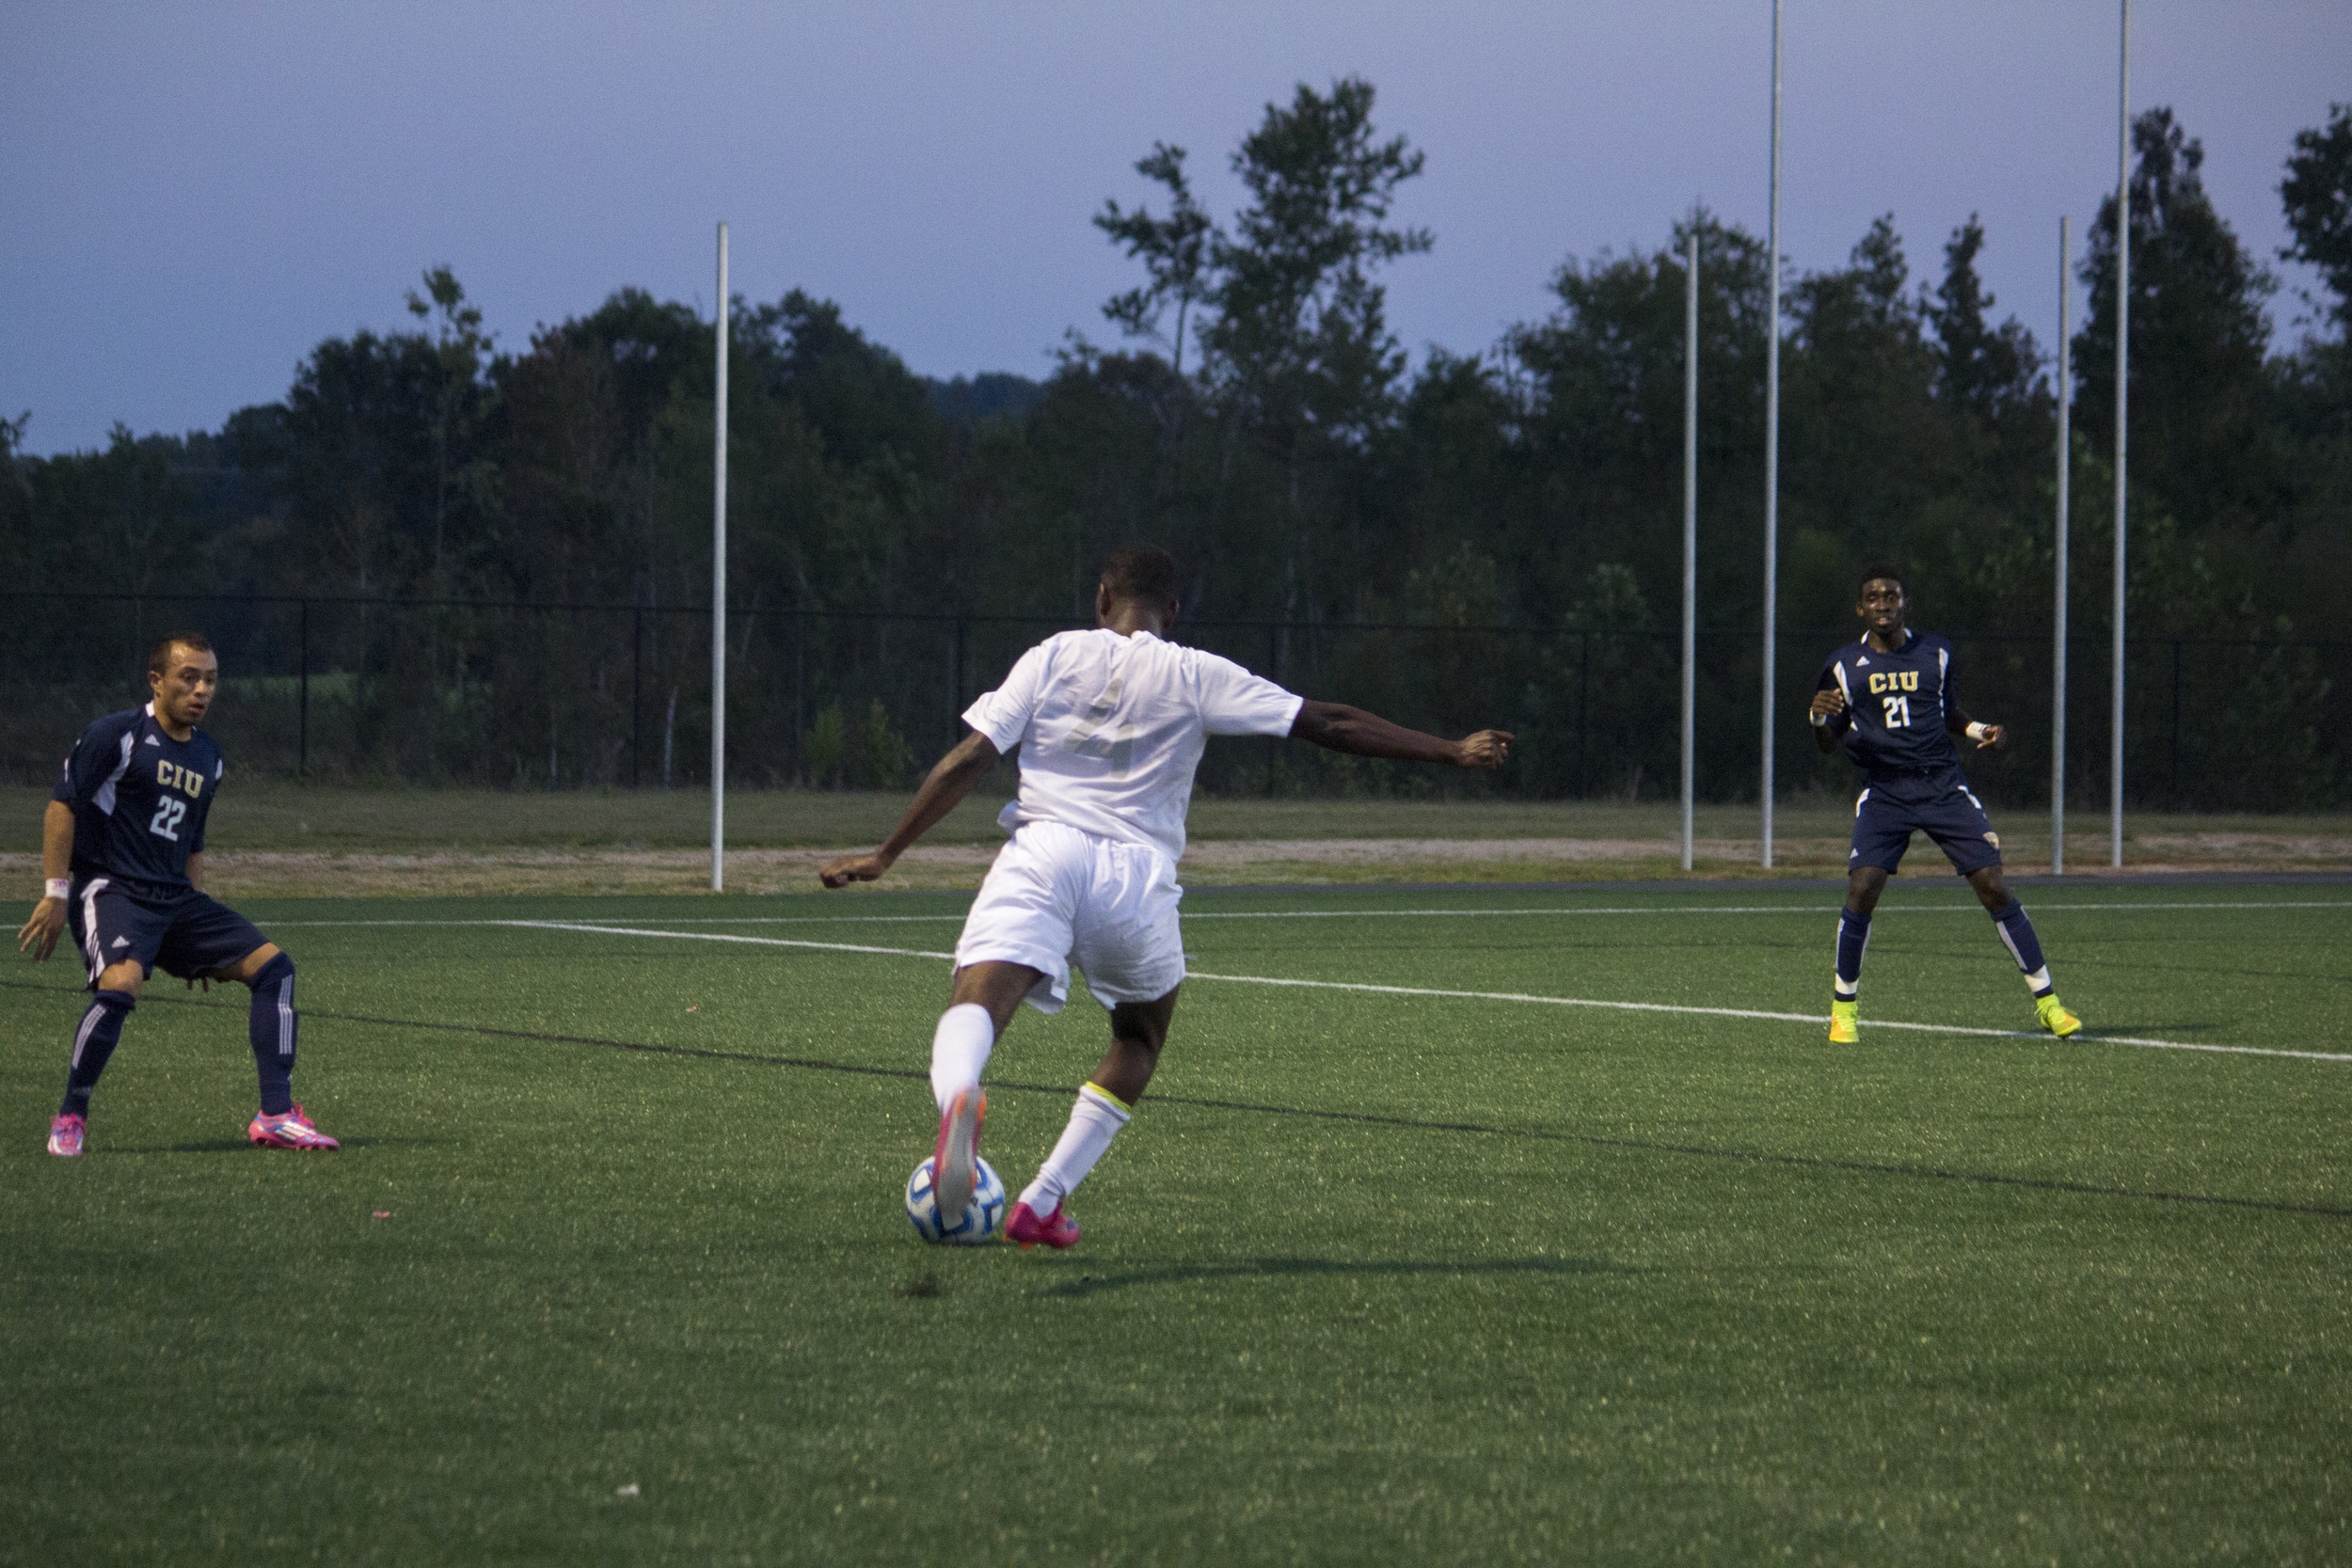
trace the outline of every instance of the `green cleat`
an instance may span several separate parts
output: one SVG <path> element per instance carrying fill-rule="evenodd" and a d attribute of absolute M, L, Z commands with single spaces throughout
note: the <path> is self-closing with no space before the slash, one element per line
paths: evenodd
<path fill-rule="evenodd" d="M 2036 998 L 2036 1007 L 2040 1022 L 2055 1037 L 2063 1040 L 2078 1033 L 2082 1028 L 2082 1021 L 2065 1008 L 2053 992 Z"/>
<path fill-rule="evenodd" d="M 1832 1044 L 1853 1044 L 1859 1042 L 1858 1017 L 1858 1001 L 1834 1001 L 1829 1023 L 1828 1039 Z"/>

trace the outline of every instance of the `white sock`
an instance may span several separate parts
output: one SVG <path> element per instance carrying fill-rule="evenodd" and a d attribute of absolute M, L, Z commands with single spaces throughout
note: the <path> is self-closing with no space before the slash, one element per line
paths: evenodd
<path fill-rule="evenodd" d="M 2046 964 L 2041 969 L 2023 976 L 2030 992 L 2037 997 L 2054 989 Z"/>
<path fill-rule="evenodd" d="M 1131 1119 L 1131 1111 L 1092 1083 L 1083 1085 L 1065 1131 L 1037 1176 L 1019 1197 L 1041 1217 L 1050 1216 L 1106 1151 L 1116 1132 Z"/>
<path fill-rule="evenodd" d="M 935 1099 L 943 1116 L 956 1094 L 977 1085 L 995 1039 L 995 1028 L 988 1009 L 977 1004 L 962 1004 L 949 1007 L 941 1018 L 934 1036 L 930 1074 Z"/>

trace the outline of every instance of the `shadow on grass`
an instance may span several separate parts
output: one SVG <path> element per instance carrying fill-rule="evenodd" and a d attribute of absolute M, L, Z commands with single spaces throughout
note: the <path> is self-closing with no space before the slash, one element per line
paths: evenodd
<path fill-rule="evenodd" d="M 1099 1275 L 1085 1275 L 1037 1292 L 1044 1297 L 1081 1298 L 1135 1287 L 1221 1280 L 1295 1276 L 1538 1275 L 1581 1275 L 1647 1272 L 1631 1267 L 1590 1259 L 1516 1259 L 1458 1262 L 1398 1259 L 1352 1261 L 1324 1259 L 1274 1257 L 1219 1264 L 1184 1265 Z"/>
<path fill-rule="evenodd" d="M 93 1148 L 90 1152 L 116 1155 L 201 1154 L 241 1153 L 311 1154 L 336 1152 L 259 1148 L 245 1138 L 221 1138 L 164 1145 Z M 446 1137 L 345 1137 L 340 1140 L 343 1151 L 375 1148 L 419 1147 L 454 1147 L 458 1140 Z"/>

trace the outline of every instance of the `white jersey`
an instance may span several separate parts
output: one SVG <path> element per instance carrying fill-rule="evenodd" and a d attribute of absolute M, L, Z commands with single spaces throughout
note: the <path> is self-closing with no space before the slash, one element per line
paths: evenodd
<path fill-rule="evenodd" d="M 1184 852 L 1187 804 L 1207 735 L 1287 736 L 1304 700 L 1221 657 L 1164 641 L 1145 630 L 1127 635 L 1100 628 L 1057 634 L 1025 653 L 998 689 L 978 698 L 962 717 L 1003 753 L 1020 748 L 1020 793 L 1001 819 L 1009 831 L 1028 822 L 1056 822 L 1092 835 L 1155 847 L 1173 862 Z"/>

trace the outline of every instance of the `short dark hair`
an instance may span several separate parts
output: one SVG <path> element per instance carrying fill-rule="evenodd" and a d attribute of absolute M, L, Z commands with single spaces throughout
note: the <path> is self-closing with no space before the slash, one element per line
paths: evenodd
<path fill-rule="evenodd" d="M 1902 571 L 1890 562 L 1877 561 L 1867 564 L 1862 570 L 1856 583 L 1857 594 L 1865 590 L 1870 581 L 1883 579 L 1894 581 L 1908 595 L 1908 585 Z"/>
<path fill-rule="evenodd" d="M 1115 599 L 1162 605 L 1177 601 L 1180 570 L 1174 558 L 1165 550 L 1147 545 L 1128 544 L 1112 552 L 1104 568 L 1100 580 Z"/>
<path fill-rule="evenodd" d="M 163 675 L 169 668 L 172 647 L 182 645 L 197 653 L 212 652 L 212 645 L 202 633 L 194 631 L 177 631 L 166 635 L 153 643 L 148 654 L 147 670 L 151 675 Z"/>

